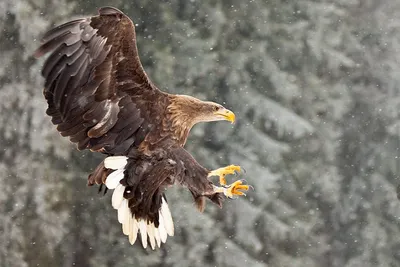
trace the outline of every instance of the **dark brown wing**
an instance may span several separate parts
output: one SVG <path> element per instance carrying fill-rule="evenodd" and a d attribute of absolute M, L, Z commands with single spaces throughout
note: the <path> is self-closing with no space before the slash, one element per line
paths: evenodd
<path fill-rule="evenodd" d="M 104 7 L 99 10 L 99 16 L 74 20 L 66 23 L 51 30 L 44 35 L 42 44 L 35 53 L 36 58 L 53 51 L 45 62 L 42 71 L 45 81 L 44 95 L 48 103 L 47 115 L 52 116 L 52 121 L 63 136 L 69 136 L 71 141 L 78 144 L 79 149 L 89 149 L 110 154 L 127 154 L 140 144 L 153 125 L 159 124 L 167 103 L 166 94 L 158 90 L 148 78 L 141 64 L 137 51 L 135 30 L 132 22 L 127 16 L 117 9 L 110 7 Z"/>

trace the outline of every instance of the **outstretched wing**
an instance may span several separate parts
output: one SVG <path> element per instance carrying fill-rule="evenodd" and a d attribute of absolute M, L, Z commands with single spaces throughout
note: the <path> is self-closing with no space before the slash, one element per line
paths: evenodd
<path fill-rule="evenodd" d="M 158 90 L 148 78 L 141 64 L 137 51 L 135 30 L 132 22 L 127 16 L 117 9 L 110 7 L 104 7 L 99 10 L 98 16 L 70 21 L 47 32 L 43 37 L 42 44 L 35 53 L 36 58 L 53 51 L 45 62 L 42 71 L 45 81 L 44 95 L 48 103 L 47 114 L 52 117 L 52 121 L 63 136 L 69 136 L 71 141 L 78 144 L 78 149 L 89 149 L 115 155 L 126 154 L 140 144 L 153 125 L 158 125 L 163 114 L 159 114 L 166 103 L 166 94 Z"/>

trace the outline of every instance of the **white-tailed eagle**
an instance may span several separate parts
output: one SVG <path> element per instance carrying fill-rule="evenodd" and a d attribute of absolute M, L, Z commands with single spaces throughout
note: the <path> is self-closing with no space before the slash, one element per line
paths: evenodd
<path fill-rule="evenodd" d="M 118 220 L 122 225 L 123 233 L 128 236 L 132 245 L 140 234 L 143 247 L 147 247 L 148 241 L 153 249 L 175 233 L 171 214 L 163 191 L 167 186 L 177 183 L 187 187 L 192 194 L 198 209 L 202 211 L 205 205 L 205 197 L 221 207 L 223 197 L 241 196 L 250 188 L 242 179 L 227 186 L 225 176 L 240 171 L 240 166 L 232 165 L 212 171 L 206 170 L 183 148 L 190 130 L 195 123 L 223 120 L 234 122 L 235 116 L 231 111 L 216 103 L 203 101 L 190 96 L 170 94 L 159 90 L 149 79 L 143 68 L 138 55 L 134 24 L 125 14 L 113 7 L 102 7 L 97 16 L 73 20 L 52 29 L 45 34 L 35 56 L 40 57 L 50 52 L 42 70 L 45 81 L 44 94 L 48 104 L 47 114 L 52 117 L 52 123 L 56 125 L 62 136 L 67 136 L 81 150 L 85 148 L 108 155 L 88 178 L 88 185 L 100 184 L 114 190 L 112 197 L 112 206 L 118 210 Z M 216 186 L 209 180 L 209 176 L 219 176 L 220 186 Z"/>

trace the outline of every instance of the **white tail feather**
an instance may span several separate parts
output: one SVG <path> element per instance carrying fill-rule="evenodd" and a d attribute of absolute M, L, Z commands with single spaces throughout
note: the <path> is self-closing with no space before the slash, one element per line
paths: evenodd
<path fill-rule="evenodd" d="M 140 220 L 139 223 L 139 230 L 141 235 L 141 239 L 143 247 L 146 248 L 147 246 L 147 226 L 145 222 L 143 221 L 145 220 Z"/>
<path fill-rule="evenodd" d="M 123 223 L 122 226 L 122 230 L 123 234 L 128 235 L 129 235 L 129 225 L 125 223 Z"/>
<path fill-rule="evenodd" d="M 154 223 L 150 223 L 148 224 L 147 225 L 147 231 L 149 238 L 150 244 L 152 249 L 154 250 L 156 245 L 155 236 L 155 228 Z"/>
<path fill-rule="evenodd" d="M 172 217 L 166 201 L 163 196 L 162 201 L 160 213 L 163 217 L 166 231 L 167 231 L 168 235 L 173 236 L 174 234 L 174 227 Z"/>
<path fill-rule="evenodd" d="M 161 240 L 159 230 L 159 228 L 155 228 L 154 235 L 156 242 L 158 247 L 160 248 L 161 244 Z"/>
<path fill-rule="evenodd" d="M 113 157 L 108 157 L 104 160 L 104 164 L 105 168 L 115 170 L 124 168 L 126 166 L 128 157 L 123 156 L 111 156 Z"/>
<path fill-rule="evenodd" d="M 115 189 L 120 182 L 124 177 L 124 170 L 126 169 L 119 169 L 117 170 L 116 170 L 109 175 L 107 177 L 105 183 L 108 189 Z"/>
<path fill-rule="evenodd" d="M 125 235 L 129 235 L 130 229 L 130 220 L 131 214 L 126 214 L 125 218 L 124 216 L 123 227 L 123 232 Z"/>
<path fill-rule="evenodd" d="M 159 218 L 159 227 L 158 227 L 160 235 L 160 238 L 163 243 L 165 243 L 167 238 L 167 231 L 166 231 L 163 217 L 160 211 Z"/>
<path fill-rule="evenodd" d="M 121 205 L 118 210 L 118 221 L 122 224 L 124 221 L 125 216 L 127 216 L 127 211 L 129 211 L 128 204 L 128 200 L 126 199 L 124 199 L 121 204 Z"/>
<path fill-rule="evenodd" d="M 133 227 L 133 218 L 130 214 L 128 217 L 127 224 L 127 232 L 129 233 L 127 233 L 129 241 L 130 243 L 131 239 L 131 234 Z"/>
<path fill-rule="evenodd" d="M 132 214 L 128 204 L 128 200 L 123 197 L 125 188 L 120 182 L 124 177 L 124 173 L 128 158 L 123 156 L 112 156 L 114 157 L 109 157 L 104 160 L 104 168 L 116 170 L 106 177 L 105 183 L 108 189 L 114 189 L 111 201 L 114 209 L 117 209 L 118 213 L 118 220 L 122 225 L 122 232 L 129 237 L 129 242 L 133 245 L 137 239 L 139 233 L 141 236 L 142 247 L 146 248 L 148 244 L 148 237 L 151 248 L 154 250 L 156 246 L 160 247 L 161 243 L 165 243 L 168 235 L 173 236 L 174 234 L 174 227 L 172 217 L 166 201 L 164 197 L 162 197 L 161 206 L 159 213 L 159 225 L 156 229 L 154 222 L 149 223 L 142 219 L 138 221 L 133 214 Z"/>
<path fill-rule="evenodd" d="M 119 209 L 120 205 L 121 207 L 122 202 L 124 199 L 123 195 L 124 193 L 125 188 L 122 184 L 118 184 L 113 193 L 112 198 L 112 205 L 114 209 Z"/>
<path fill-rule="evenodd" d="M 129 239 L 132 246 L 135 242 L 137 238 L 138 232 L 138 224 L 136 219 L 134 218 L 133 217 L 133 222 L 129 237 Z"/>

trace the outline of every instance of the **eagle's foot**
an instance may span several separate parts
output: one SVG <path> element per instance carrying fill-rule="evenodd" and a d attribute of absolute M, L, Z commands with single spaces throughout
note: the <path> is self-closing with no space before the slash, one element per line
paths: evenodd
<path fill-rule="evenodd" d="M 242 191 L 247 191 L 252 187 L 249 185 L 243 184 L 247 181 L 243 180 L 238 180 L 228 186 L 220 187 L 214 187 L 214 191 L 217 192 L 223 193 L 226 197 L 231 198 L 232 198 L 235 196 L 243 196 L 247 195 Z"/>
<path fill-rule="evenodd" d="M 224 186 L 227 184 L 225 176 L 230 174 L 234 174 L 241 171 L 241 167 L 237 165 L 230 165 L 228 166 L 214 170 L 209 172 L 208 177 L 213 176 L 219 176 L 219 181 L 220 185 Z"/>

